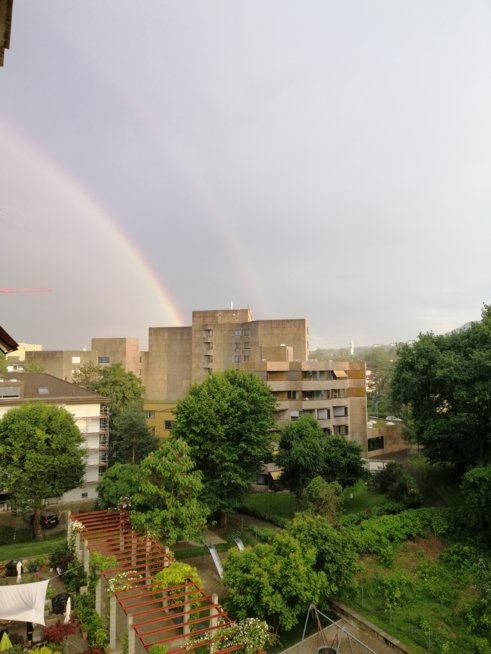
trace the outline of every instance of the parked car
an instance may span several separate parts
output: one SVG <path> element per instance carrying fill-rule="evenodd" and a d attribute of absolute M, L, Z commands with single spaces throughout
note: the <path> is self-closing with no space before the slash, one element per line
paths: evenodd
<path fill-rule="evenodd" d="M 394 416 L 388 416 L 385 419 L 386 421 L 401 422 L 403 421 L 401 419 Z"/>
<path fill-rule="evenodd" d="M 59 519 L 58 515 L 51 513 L 42 513 L 40 519 L 42 529 L 47 529 L 55 527 L 59 524 Z M 34 522 L 34 514 L 30 516 L 30 524 L 32 525 Z"/>

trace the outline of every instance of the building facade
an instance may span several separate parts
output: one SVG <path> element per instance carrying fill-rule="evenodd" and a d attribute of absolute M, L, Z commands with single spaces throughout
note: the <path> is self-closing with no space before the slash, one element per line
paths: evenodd
<path fill-rule="evenodd" d="M 109 413 L 100 405 L 110 401 L 100 395 L 45 373 L 2 373 L 0 377 L 0 419 L 6 412 L 27 402 L 32 403 L 41 402 L 54 405 L 65 409 L 73 415 L 76 424 L 83 435 L 88 453 L 84 485 L 68 492 L 58 499 L 62 502 L 68 502 L 97 498 L 96 485 L 107 468 L 108 462 L 109 430 Z"/>
<path fill-rule="evenodd" d="M 326 434 L 339 434 L 360 444 L 367 453 L 367 415 L 364 362 L 337 362 L 293 361 L 286 345 L 278 349 L 284 353 L 281 361 L 278 356 L 277 348 L 272 348 L 273 360 L 264 360 L 260 362 L 242 362 L 239 369 L 252 371 L 269 385 L 278 402 L 276 420 L 279 427 L 283 426 L 305 414 L 314 416 Z"/>

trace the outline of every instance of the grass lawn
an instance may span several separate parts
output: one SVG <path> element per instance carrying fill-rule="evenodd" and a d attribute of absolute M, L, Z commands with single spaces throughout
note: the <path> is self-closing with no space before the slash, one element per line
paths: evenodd
<path fill-rule="evenodd" d="M 177 561 L 182 561 L 191 558 L 210 554 L 208 549 L 205 545 L 176 551 L 172 554 Z M 215 545 L 216 549 L 218 553 L 225 552 L 232 548 L 237 546 L 232 537 L 232 533 L 236 534 L 236 530 L 230 530 L 230 532 L 226 534 L 220 534 L 222 538 L 226 539 L 226 543 Z M 250 533 L 243 532 L 240 537 L 245 546 L 254 545 L 258 542 Z"/>
<path fill-rule="evenodd" d="M 281 517 L 289 519 L 293 518 L 295 511 L 295 507 L 296 499 L 294 494 L 290 493 L 255 493 L 249 495 L 245 503 L 249 508 L 260 511 L 266 514 L 274 514 Z"/>
<path fill-rule="evenodd" d="M 424 457 L 420 456 L 410 459 L 410 463 L 417 469 L 440 497 L 445 501 L 448 506 L 456 507 L 462 505 L 463 501 L 462 494 L 458 486 L 460 481 L 452 466 L 446 466 L 430 465 Z"/>
<path fill-rule="evenodd" d="M 360 480 L 353 486 L 349 488 L 346 488 L 343 494 L 344 500 L 343 513 L 348 514 L 373 509 L 381 505 L 385 499 L 385 494 L 381 493 L 378 493 L 368 490 L 364 481 Z M 349 497 L 352 493 L 353 498 Z"/>
<path fill-rule="evenodd" d="M 21 543 L 5 545 L 0 546 L 0 562 L 7 562 L 13 559 L 24 558 L 50 553 L 66 539 L 66 533 L 60 533 L 46 540 L 38 542 L 36 541 L 32 541 L 28 543 Z"/>

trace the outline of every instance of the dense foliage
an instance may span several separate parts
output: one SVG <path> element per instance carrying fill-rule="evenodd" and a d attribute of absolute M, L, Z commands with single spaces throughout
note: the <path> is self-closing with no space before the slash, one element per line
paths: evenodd
<path fill-rule="evenodd" d="M 269 387 L 255 374 L 230 369 L 209 376 L 200 384 L 191 385 L 188 396 L 178 402 L 175 410 L 176 422 L 173 429 L 173 438 L 183 438 L 190 447 L 190 454 L 203 478 L 202 498 L 212 512 L 231 513 L 243 501 L 261 468 L 261 464 L 270 454 L 271 435 L 269 431 L 274 425 L 276 401 Z"/>
<path fill-rule="evenodd" d="M 300 499 L 304 490 L 316 476 L 320 476 L 329 482 L 338 482 L 343 489 L 352 485 L 366 474 L 362 458 L 362 449 L 360 445 L 339 435 L 325 435 L 317 420 L 312 415 L 302 415 L 297 420 L 286 425 L 281 433 L 277 463 L 284 469 L 280 482 Z"/>
<path fill-rule="evenodd" d="M 315 477 L 322 474 L 323 468 L 325 434 L 314 417 L 310 415 L 302 415 L 297 420 L 286 425 L 281 433 L 277 463 L 283 470 L 280 483 L 301 498 L 303 491 Z"/>
<path fill-rule="evenodd" d="M 132 372 L 126 372 L 121 364 L 117 363 L 106 367 L 102 370 L 99 379 L 88 384 L 89 389 L 97 392 L 103 396 L 110 399 L 111 426 L 113 426 L 115 417 L 131 406 L 137 406 L 143 410 L 143 396 L 145 389 L 142 385 L 141 379 Z"/>
<path fill-rule="evenodd" d="M 253 548 L 247 547 L 243 553 L 233 548 L 223 563 L 224 570 L 223 583 L 227 587 L 229 599 L 235 613 L 239 618 L 254 617 L 265 619 L 276 631 L 280 627 L 288 632 L 297 623 L 299 615 L 305 612 L 311 602 L 317 603 L 327 589 L 327 580 L 325 572 L 315 572 L 316 554 L 315 548 L 304 548 L 297 539 L 285 532 L 277 532 L 271 542 L 258 544 Z"/>
<path fill-rule="evenodd" d="M 114 419 L 112 425 L 110 442 L 109 459 L 110 466 L 116 463 L 125 464 L 138 464 L 149 454 L 157 449 L 158 445 L 158 439 L 147 425 L 145 415 L 143 411 L 139 405 L 132 405 L 122 410 Z"/>
<path fill-rule="evenodd" d="M 202 476 L 195 466 L 190 456 L 190 447 L 183 440 L 175 438 L 163 442 L 161 449 L 152 453 L 140 464 L 138 476 L 139 491 L 131 497 L 131 521 L 136 530 L 152 534 L 157 538 L 164 538 L 169 545 L 181 540 L 201 540 L 208 513 L 207 507 L 198 500 L 203 491 Z"/>
<path fill-rule="evenodd" d="M 130 506 L 131 502 L 131 497 L 137 493 L 139 489 L 139 480 L 138 475 L 139 469 L 137 465 L 116 463 L 107 470 L 97 485 L 97 491 L 98 495 L 97 504 L 97 509 L 113 509 L 120 508 L 124 506 Z"/>
<path fill-rule="evenodd" d="M 287 531 L 298 540 L 304 550 L 314 549 L 315 553 L 314 569 L 319 572 L 323 571 L 326 575 L 326 584 L 322 590 L 324 600 L 332 595 L 338 594 L 341 589 L 345 589 L 351 586 L 354 575 L 358 568 L 357 562 L 358 555 L 350 534 L 347 530 L 339 530 L 333 527 L 327 519 L 318 515 L 314 516 L 298 513 Z"/>
<path fill-rule="evenodd" d="M 417 485 L 411 475 L 397 462 L 391 461 L 386 464 L 384 468 L 376 472 L 371 480 L 371 486 L 373 490 L 385 493 L 388 499 L 406 508 L 416 507 L 422 503 L 422 496 Z"/>
<path fill-rule="evenodd" d="M 340 484 L 336 482 L 328 483 L 322 477 L 318 476 L 311 481 L 305 490 L 304 501 L 305 509 L 308 511 L 326 518 L 331 522 L 335 523 L 344 503 L 342 492 L 342 488 Z"/>
<path fill-rule="evenodd" d="M 473 323 L 469 329 L 443 336 L 436 336 L 432 333 L 421 335 L 413 346 L 405 345 L 399 349 L 399 358 L 395 365 L 391 384 L 393 397 L 401 404 L 410 407 L 415 440 L 423 446 L 425 455 L 431 463 L 452 463 L 464 470 L 475 465 L 484 465 L 491 460 L 491 308 L 485 305 L 482 312 L 482 322 Z"/>
<path fill-rule="evenodd" d="M 36 538 L 41 541 L 43 537 L 40 523 L 40 515 L 44 498 L 57 497 L 83 484 L 85 471 L 86 451 L 81 447 L 84 443 L 84 439 L 71 414 L 64 409 L 42 403 L 30 404 L 26 403 L 18 408 L 9 410 L 0 421 L 0 486 L 11 494 L 12 505 L 24 515 L 34 511 L 34 527 Z"/>

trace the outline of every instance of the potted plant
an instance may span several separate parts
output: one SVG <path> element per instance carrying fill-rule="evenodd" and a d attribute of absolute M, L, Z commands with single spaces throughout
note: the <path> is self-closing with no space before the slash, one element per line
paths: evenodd
<path fill-rule="evenodd" d="M 102 652 L 109 644 L 109 638 L 107 630 L 102 626 L 89 632 L 87 641 L 90 647 L 95 651 Z"/>

